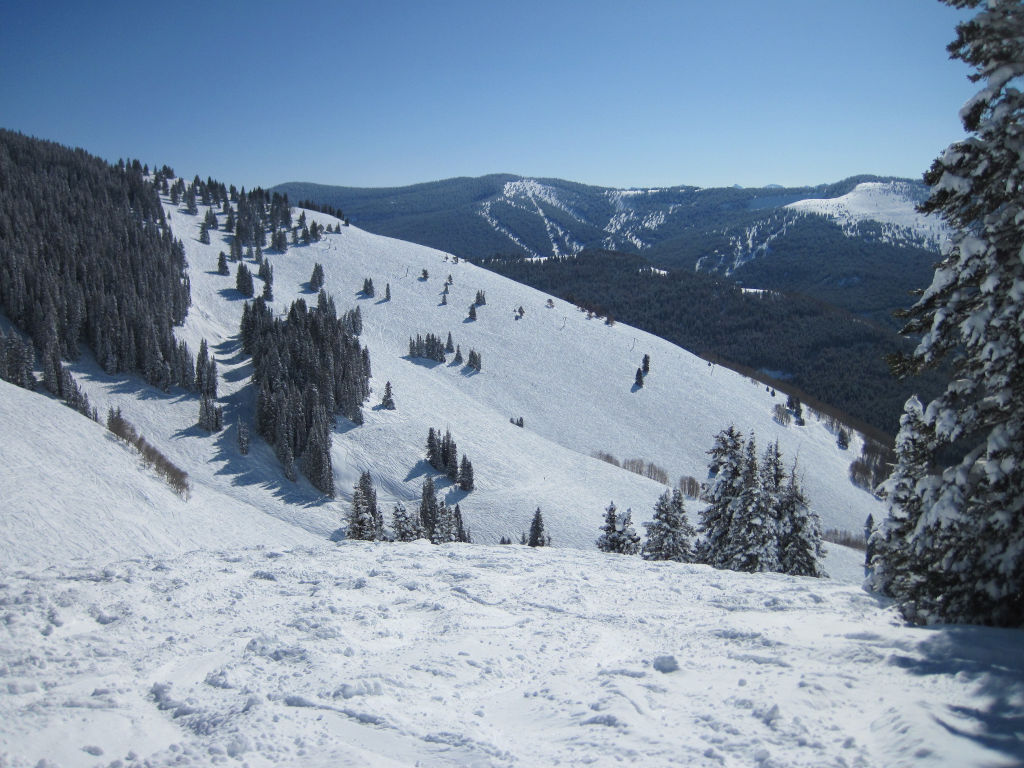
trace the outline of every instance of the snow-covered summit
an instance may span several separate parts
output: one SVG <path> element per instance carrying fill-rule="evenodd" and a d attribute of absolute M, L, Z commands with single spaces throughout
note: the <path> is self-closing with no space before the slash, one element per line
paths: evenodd
<path fill-rule="evenodd" d="M 916 206 L 923 201 L 924 190 L 905 181 L 887 181 L 883 182 L 864 182 L 857 184 L 849 193 L 833 198 L 812 198 L 798 201 L 785 206 L 789 210 L 826 216 L 834 220 L 848 232 L 852 232 L 855 225 L 864 222 L 875 222 L 881 225 L 892 239 L 907 239 L 908 235 L 921 241 L 928 247 L 937 248 L 948 239 L 948 232 L 941 220 L 934 216 L 927 216 L 917 211 Z"/>

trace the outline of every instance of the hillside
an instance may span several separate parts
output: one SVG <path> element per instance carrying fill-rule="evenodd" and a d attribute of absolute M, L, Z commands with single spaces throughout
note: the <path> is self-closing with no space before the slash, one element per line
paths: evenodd
<path fill-rule="evenodd" d="M 376 190 L 285 183 L 277 188 L 293 197 L 341 208 L 352 222 L 368 230 L 437 247 L 564 298 L 568 292 L 545 279 L 543 261 L 576 262 L 553 271 L 574 270 L 572 293 L 584 303 L 614 308 L 617 317 L 704 355 L 723 358 L 750 369 L 794 375 L 793 386 L 889 435 L 895 433 L 901 405 L 911 394 L 936 392 L 938 376 L 923 383 L 899 383 L 889 373 L 883 360 L 906 344 L 896 335 L 901 323 L 892 314 L 910 304 L 912 291 L 928 284 L 945 233 L 941 225 L 914 210 L 927 191 L 920 182 L 863 176 L 813 188 L 705 189 L 693 187 L 615 190 L 546 179 L 527 179 L 502 175 Z M 708 318 L 706 305 L 688 301 L 686 295 L 705 290 L 701 273 L 745 288 L 782 294 L 785 302 L 771 311 L 750 310 L 765 333 L 779 341 L 769 346 L 738 332 L 692 334 Z M 640 270 L 653 269 L 670 274 L 680 290 L 667 292 L 656 286 L 622 298 L 622 277 L 607 270 L 605 253 L 636 255 Z M 805 346 L 797 349 L 788 340 L 800 338 Z M 665 323 L 665 314 L 679 320 Z"/>
<path fill-rule="evenodd" d="M 6 617 L 0 643 L 0 763 L 12 766 L 275 764 L 458 765 L 619 764 L 725 766 L 762 765 L 1014 765 L 1020 743 L 1001 726 L 1024 687 L 1013 633 L 981 629 L 913 629 L 859 587 L 862 553 L 829 545 L 830 580 L 747 574 L 598 553 L 592 546 L 609 499 L 646 520 L 663 485 L 591 457 L 598 450 L 653 461 L 671 473 L 704 477 L 712 436 L 731 422 L 764 444 L 778 438 L 787 462 L 797 458 L 812 507 L 827 526 L 856 531 L 881 505 L 846 479 L 859 439 L 843 452 L 822 421 L 784 428 L 771 418 L 776 399 L 763 386 L 622 323 L 607 325 L 570 305 L 441 252 L 346 227 L 310 245 L 265 254 L 274 271 L 274 312 L 282 314 L 296 297 L 315 301 L 307 282 L 317 262 L 340 309 L 359 305 L 375 389 L 359 426 L 339 418 L 332 444 L 338 499 L 320 496 L 305 480 L 287 481 L 271 448 L 255 436 L 248 456 L 238 451 L 236 424 L 253 416 L 252 365 L 238 344 L 242 300 L 232 275 L 217 274 L 217 253 L 228 248 L 219 229 L 205 245 L 198 240 L 204 205 L 192 216 L 163 197 L 170 227 L 183 240 L 193 303 L 177 336 L 195 350 L 205 338 L 218 364 L 226 430 L 212 435 L 197 427 L 198 395 L 172 386 L 164 393 L 135 374 L 105 373 L 88 352 L 69 366 L 101 413 L 114 406 L 190 476 L 191 496 L 181 500 L 99 425 L 50 399 L 0 382 L 4 516 L 0 550 L 0 602 Z M 475 466 L 477 489 L 466 495 L 441 482 L 442 496 L 460 504 L 477 545 L 330 543 L 361 470 L 370 470 L 386 511 L 396 499 L 415 503 L 428 468 L 422 458 L 428 427 L 448 428 Z M 463 351 L 482 354 L 481 371 L 407 358 L 409 335 L 450 332 Z M 524 531 L 535 507 L 541 506 L 554 549 L 492 546 L 500 536 Z M 392 383 L 397 411 L 376 410 L 385 380 Z M 642 355 L 652 357 L 644 387 L 632 386 Z M 487 296 L 472 322 L 466 311 L 479 290 Z M 375 298 L 359 293 L 366 278 L 374 279 Z M 334 224 L 332 218 L 306 210 L 307 219 Z"/>

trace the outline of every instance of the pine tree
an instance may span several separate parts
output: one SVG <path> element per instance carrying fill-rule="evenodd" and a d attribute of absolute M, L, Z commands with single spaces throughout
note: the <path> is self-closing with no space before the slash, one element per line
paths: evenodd
<path fill-rule="evenodd" d="M 650 358 L 648 354 L 646 354 L 643 356 L 641 369 L 644 376 L 648 375 L 650 370 Z"/>
<path fill-rule="evenodd" d="M 352 500 L 348 516 L 347 538 L 374 541 L 383 539 L 383 527 L 382 516 L 377 503 L 376 492 L 373 486 L 371 477 L 368 471 L 364 471 L 354 488 Z"/>
<path fill-rule="evenodd" d="M 447 340 L 445 346 L 445 353 L 452 353 L 455 351 L 453 339 L 450 331 L 447 336 Z"/>
<path fill-rule="evenodd" d="M 606 552 L 631 555 L 639 554 L 640 549 L 640 539 L 632 525 L 631 510 L 627 510 L 625 514 L 620 518 L 613 502 L 606 509 L 604 525 L 600 528 L 602 532 L 596 543 L 599 550 Z"/>
<path fill-rule="evenodd" d="M 222 251 L 218 255 L 217 270 L 219 275 L 226 276 L 230 274 L 227 262 L 227 255 Z"/>
<path fill-rule="evenodd" d="M 395 410 L 396 406 L 393 397 L 392 389 L 390 381 L 387 381 L 385 385 L 385 390 L 381 402 L 381 408 L 388 410 Z"/>
<path fill-rule="evenodd" d="M 973 18 L 957 26 L 957 38 L 947 49 L 974 69 L 970 77 L 984 86 L 959 112 L 968 137 L 947 149 L 924 176 L 932 194 L 919 210 L 940 215 L 953 231 L 952 244 L 937 267 L 931 284 L 910 310 L 903 332 L 920 340 L 911 355 L 895 362 L 896 372 L 907 376 L 951 357 L 954 379 L 924 410 L 921 434 L 913 437 L 930 459 L 925 475 L 903 499 L 900 488 L 916 471 L 906 462 L 896 467 L 890 486 L 892 528 L 899 528 L 914 515 L 920 517 L 911 535 L 892 550 L 878 554 L 894 573 L 887 587 L 911 618 L 919 621 L 970 622 L 1024 627 L 1024 418 L 1024 323 L 1020 322 L 1024 299 L 1024 261 L 1020 257 L 1024 228 L 1021 200 L 1024 177 L 1020 154 L 1024 97 L 1018 82 L 1024 73 L 1024 4 L 1009 1 L 945 0 L 950 6 L 983 8 Z M 920 557 L 921 583 L 911 588 L 895 578 L 904 557 Z"/>
<path fill-rule="evenodd" d="M 239 263 L 236 275 L 236 288 L 243 296 L 250 297 L 254 296 L 254 286 L 251 273 L 244 263 Z"/>
<path fill-rule="evenodd" d="M 428 476 L 425 480 L 422 488 L 419 515 L 420 524 L 425 537 L 433 541 L 435 528 L 437 524 L 439 509 L 434 482 L 432 478 Z"/>
<path fill-rule="evenodd" d="M 703 496 L 708 506 L 700 512 L 700 528 L 703 538 L 698 547 L 697 560 L 720 568 L 726 567 L 732 532 L 733 501 L 739 498 L 744 486 L 742 473 L 744 440 L 742 434 L 731 426 L 716 436 L 714 446 L 707 452 L 711 457 L 709 473 L 713 480 Z"/>
<path fill-rule="evenodd" d="M 394 505 L 392 519 L 392 527 L 396 541 L 405 542 L 414 541 L 424 537 L 424 533 L 419 521 L 418 516 L 410 515 L 405 506 L 402 502 L 398 502 Z"/>
<path fill-rule="evenodd" d="M 879 489 L 886 501 L 888 515 L 874 531 L 868 541 L 873 556 L 869 559 L 867 584 L 870 588 L 896 598 L 907 605 L 907 613 L 915 611 L 913 601 L 919 594 L 928 564 L 915 545 L 915 536 L 922 514 L 933 503 L 940 486 L 939 478 L 929 475 L 931 457 L 935 449 L 934 431 L 925 420 L 923 406 L 915 395 L 906 402 L 895 444 L 896 462 L 892 473 Z"/>
<path fill-rule="evenodd" d="M 460 347 L 457 344 L 456 349 L 455 356 L 453 359 L 453 363 L 460 366 L 463 362 L 463 358 Z"/>
<path fill-rule="evenodd" d="M 239 450 L 242 455 L 248 455 L 249 451 L 249 443 L 250 439 L 249 434 L 249 427 L 245 422 L 240 420 L 237 425 L 237 435 Z"/>
<path fill-rule="evenodd" d="M 652 521 L 644 524 L 647 534 L 647 540 L 642 549 L 643 558 L 649 560 L 669 560 L 679 562 L 693 562 L 694 554 L 692 541 L 696 532 L 688 521 L 682 494 L 677 488 L 671 492 L 665 491 L 656 504 Z"/>
<path fill-rule="evenodd" d="M 470 492 L 474 490 L 475 484 L 473 467 L 467 456 L 463 454 L 459 470 L 458 479 L 459 488 L 466 492 Z"/>
<path fill-rule="evenodd" d="M 644 378 L 642 369 L 638 368 L 635 375 L 635 381 L 634 383 L 636 388 L 642 388 L 644 385 Z"/>
<path fill-rule="evenodd" d="M 752 435 L 745 447 L 742 469 L 742 490 L 732 503 L 730 530 L 723 567 L 738 571 L 753 572 L 775 571 L 779 570 L 778 549 L 778 529 L 773 508 L 773 501 L 764 484 L 757 459 L 755 439 Z"/>
<path fill-rule="evenodd" d="M 324 273 L 323 266 L 319 263 L 315 263 L 312 272 L 309 282 L 310 291 L 318 292 L 324 285 Z"/>
<path fill-rule="evenodd" d="M 468 319 L 474 321 L 477 319 L 476 308 L 476 304 L 471 304 L 468 311 Z"/>
<path fill-rule="evenodd" d="M 790 575 L 821 577 L 827 576 L 820 562 L 826 552 L 822 544 L 820 520 L 817 515 L 810 511 L 805 495 L 799 485 L 795 462 L 785 486 L 781 488 L 778 505 L 780 522 L 779 553 L 779 570 Z"/>
<path fill-rule="evenodd" d="M 532 547 L 542 547 L 548 544 L 545 534 L 545 530 L 541 511 L 539 507 L 536 510 L 531 523 L 528 541 L 528 545 Z"/>

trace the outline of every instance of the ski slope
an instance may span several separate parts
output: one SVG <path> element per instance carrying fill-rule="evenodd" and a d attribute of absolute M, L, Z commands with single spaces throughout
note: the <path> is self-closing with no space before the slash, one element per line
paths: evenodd
<path fill-rule="evenodd" d="M 0 572 L 0 603 L 7 618 L 0 633 L 0 764 L 11 768 L 121 766 L 426 766 L 536 767 L 558 765 L 732 768 L 849 766 L 995 768 L 1019 766 L 1024 753 L 1018 729 L 1024 683 L 1018 632 L 977 627 L 914 629 L 858 587 L 829 580 L 730 572 L 581 550 L 532 550 L 527 547 L 346 542 L 293 549 L 212 548 L 172 557 L 140 557 L 99 565 L 64 565 Z"/>
<path fill-rule="evenodd" d="M 239 418 L 251 419 L 250 363 L 237 346 L 238 325 L 243 301 L 234 288 L 234 276 L 216 275 L 217 252 L 228 248 L 217 230 L 208 246 L 197 241 L 205 209 L 193 217 L 167 205 L 173 230 L 185 242 L 194 302 L 180 335 L 196 351 L 205 337 L 218 363 L 228 430 L 211 437 L 194 426 L 199 408 L 194 398 L 176 392 L 166 397 L 122 377 L 108 377 L 86 359 L 75 371 L 101 413 L 114 404 L 201 484 L 322 537 L 337 527 L 360 471 L 370 470 L 387 515 L 394 501 L 417 502 L 427 469 L 423 456 L 428 428 L 450 429 L 459 448 L 473 463 L 477 489 L 466 495 L 439 478 L 439 490 L 449 503 L 459 503 L 476 542 L 488 543 L 523 531 L 539 505 L 555 546 L 591 548 L 608 502 L 633 510 L 635 523 L 648 518 L 663 485 L 593 458 L 601 450 L 623 459 L 638 457 L 665 468 L 673 482 L 681 475 L 706 477 L 706 454 L 715 434 L 733 422 L 762 446 L 777 438 L 787 461 L 798 459 L 812 507 L 826 526 L 858 531 L 869 513 L 879 514 L 878 502 L 848 481 L 847 469 L 860 444 L 841 452 L 831 432 L 811 418 L 806 427 L 782 427 L 771 418 L 776 401 L 761 384 L 706 362 L 665 341 L 622 324 L 609 326 L 556 299 L 548 309 L 548 296 L 430 248 L 382 237 L 348 226 L 314 244 L 266 254 L 274 270 L 274 311 L 285 312 L 295 298 L 316 301 L 306 286 L 315 262 L 323 263 L 326 285 L 340 310 L 359 305 L 363 318 L 362 342 L 370 348 L 374 392 L 364 411 L 365 424 L 357 428 L 340 418 L 333 437 L 337 500 L 324 499 L 306 481 L 286 482 L 269 448 L 255 437 L 249 457 L 238 454 L 233 426 Z M 452 338 L 466 356 L 471 348 L 482 354 L 482 372 L 407 358 L 409 337 L 430 332 Z M 651 372 L 643 388 L 635 391 L 634 376 L 644 354 L 651 356 Z M 391 381 L 398 410 L 376 410 L 386 381 Z M 488 300 L 468 322 L 468 307 L 480 289 Z M 365 278 L 372 278 L 378 295 L 370 300 L 359 293 Z M 333 225 L 334 218 L 307 210 L 307 219 Z M 446 276 L 452 276 L 447 305 L 440 304 Z M 521 417 L 526 427 L 518 428 L 508 420 Z M 526 314 L 517 321 L 513 312 L 522 306 Z M 392 300 L 382 300 L 389 283 Z"/>
<path fill-rule="evenodd" d="M 270 448 L 254 437 L 250 455 L 240 456 L 233 424 L 251 416 L 250 368 L 235 338 L 242 304 L 231 277 L 216 275 L 219 233 L 208 247 L 197 241 L 199 217 L 171 210 L 171 222 L 186 244 L 194 304 L 180 333 L 195 351 L 205 337 L 218 363 L 227 430 L 211 436 L 195 427 L 199 405 L 192 394 L 156 392 L 132 376 L 106 376 L 86 354 L 72 369 L 100 413 L 113 405 L 191 477 L 191 496 L 181 500 L 104 428 L 46 397 L 0 382 L 0 501 L 0 767 L 169 765 L 450 766 L 644 765 L 649 766 L 1014 766 L 1024 758 L 1018 723 L 1024 709 L 1024 676 L 1017 632 L 971 628 L 913 628 L 859 587 L 861 553 L 829 545 L 829 580 L 740 573 L 598 553 L 593 546 L 607 501 L 632 509 L 639 528 L 663 486 L 591 457 L 596 450 L 654 461 L 672 473 L 702 476 L 713 434 L 731 422 L 798 459 L 812 504 L 827 525 L 856 530 L 879 503 L 849 484 L 845 468 L 860 445 L 841 452 L 822 423 L 783 427 L 770 419 L 775 400 L 761 386 L 625 325 L 607 326 L 562 303 L 441 253 L 348 228 L 313 245 L 271 255 L 277 312 L 303 293 L 314 263 L 320 261 L 339 308 L 360 305 L 376 389 L 359 428 L 340 419 L 333 436 L 338 499 L 325 499 L 305 481 L 285 481 Z M 360 471 L 370 469 L 386 511 L 396 499 L 415 504 L 426 470 L 421 458 L 428 427 L 449 428 L 474 465 L 478 489 L 466 495 L 441 482 L 442 496 L 459 503 L 478 543 L 471 545 L 330 542 Z M 408 335 L 450 332 L 463 350 L 482 353 L 482 372 L 406 359 Z M 487 546 L 525 529 L 538 505 L 556 549 Z M 633 375 L 645 352 L 653 363 L 644 388 L 634 391 Z M 393 383 L 397 411 L 374 410 L 386 381 Z M 464 322 L 477 289 L 487 293 L 476 322 Z M 373 278 L 378 299 L 357 296 L 365 277 Z M 448 306 L 440 306 L 441 285 L 452 274 Z"/>
<path fill-rule="evenodd" d="M 131 376 L 105 374 L 87 354 L 71 368 L 101 415 L 117 406 L 145 437 L 191 475 L 195 497 L 186 507 L 220 517 L 221 510 L 256 508 L 258 514 L 323 540 L 339 526 L 359 473 L 370 470 L 387 518 L 394 502 L 417 503 L 428 468 L 423 458 L 428 428 L 450 429 L 458 446 L 474 465 L 476 489 L 467 495 L 438 477 L 439 492 L 450 504 L 459 503 L 475 542 L 493 543 L 526 530 L 534 510 L 540 506 L 554 546 L 592 548 L 606 506 L 613 500 L 620 509 L 631 508 L 639 531 L 665 486 L 592 457 L 599 450 L 623 459 L 639 457 L 665 468 L 674 483 L 680 475 L 706 476 L 706 454 L 715 434 L 732 423 L 764 445 L 777 439 L 788 463 L 796 459 L 812 505 L 825 526 L 860 531 L 867 514 L 881 512 L 877 501 L 848 482 L 847 465 L 860 449 L 856 439 L 847 452 L 836 448 L 834 435 L 812 418 L 805 427 L 782 427 L 771 418 L 776 400 L 760 384 L 702 360 L 665 341 L 622 324 L 610 326 L 557 299 L 547 308 L 548 296 L 435 250 L 346 227 L 314 244 L 266 254 L 274 270 L 274 310 L 284 313 L 295 298 L 316 301 L 306 285 L 315 262 L 324 264 L 326 286 L 340 310 L 359 305 L 363 318 L 362 342 L 370 348 L 374 392 L 364 411 L 366 424 L 356 427 L 340 417 L 334 433 L 333 456 L 338 498 L 326 499 L 304 480 L 287 482 L 270 448 L 254 435 L 250 456 L 239 454 L 234 424 L 252 417 L 251 362 L 239 349 L 237 334 L 243 300 L 234 287 L 235 277 L 216 274 L 217 253 L 228 248 L 217 230 L 208 246 L 197 241 L 205 208 L 191 216 L 166 204 L 174 234 L 184 241 L 189 264 L 193 303 L 180 334 L 195 351 L 204 337 L 217 361 L 227 430 L 211 436 L 197 427 L 197 399 L 180 391 L 162 394 Z M 452 337 L 466 356 L 471 348 L 482 355 L 482 372 L 408 358 L 408 338 L 429 332 Z M 28 562 L 49 557 L 51 546 L 12 534 L 3 545 L 7 562 Z M 642 390 L 634 388 L 634 376 L 644 354 L 651 355 L 651 371 Z M 398 410 L 376 410 L 386 381 L 391 381 Z M 480 289 L 488 300 L 470 323 L 467 309 Z M 370 300 L 358 293 L 366 277 L 373 280 L 378 296 Z M 307 219 L 333 225 L 333 218 L 308 210 Z M 453 276 L 446 306 L 439 304 L 447 275 Z M 109 549 L 111 557 L 128 553 L 120 546 Z M 695 519 L 699 503 L 690 501 L 690 515 Z M 517 321 L 513 312 L 522 306 L 526 314 Z M 509 423 L 522 416 L 524 429 Z M 392 301 L 382 298 L 389 283 Z"/>

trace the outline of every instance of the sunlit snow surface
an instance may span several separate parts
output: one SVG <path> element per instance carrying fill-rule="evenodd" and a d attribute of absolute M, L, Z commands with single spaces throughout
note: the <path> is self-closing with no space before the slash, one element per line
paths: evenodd
<path fill-rule="evenodd" d="M 231 277 L 215 274 L 217 252 L 228 248 L 217 231 L 209 247 L 196 241 L 200 220 L 175 210 L 171 220 L 189 258 L 193 303 L 181 335 L 195 351 L 205 337 L 217 360 L 228 429 L 214 436 L 197 429 L 198 401 L 184 392 L 158 393 L 130 376 L 107 376 L 85 354 L 72 370 L 102 414 L 113 404 L 192 478 L 192 496 L 182 501 L 101 427 L 47 398 L 0 383 L 0 766 L 267 765 L 416 765 L 1000 766 L 1020 764 L 1022 708 L 1020 633 L 977 629 L 912 629 L 858 587 L 861 553 L 830 546 L 829 581 L 740 574 L 600 554 L 592 548 L 608 500 L 646 520 L 663 486 L 591 457 L 596 450 L 654 461 L 671 473 L 703 476 L 712 435 L 732 422 L 764 444 L 777 438 L 787 459 L 798 458 L 812 505 L 827 525 L 855 531 L 880 505 L 846 478 L 859 443 L 842 452 L 823 423 L 781 427 L 770 418 L 776 399 L 761 386 L 626 325 L 609 326 L 540 293 L 434 251 L 347 228 L 315 245 L 270 254 L 278 313 L 304 292 L 314 262 L 321 262 L 340 310 L 360 305 L 375 378 L 363 427 L 339 421 L 333 440 L 338 500 L 324 499 L 306 481 L 285 481 L 271 449 L 254 436 L 250 455 L 239 455 L 233 424 L 251 417 L 250 364 L 236 341 L 241 302 Z M 422 447 L 429 426 L 449 428 L 474 465 L 478 488 L 466 496 L 440 481 L 441 496 L 460 503 L 477 545 L 330 544 L 360 471 L 370 469 L 386 512 L 396 499 L 415 504 L 426 472 Z M 450 332 L 462 349 L 482 352 L 482 373 L 406 359 L 409 334 Z M 502 534 L 517 537 L 539 505 L 557 548 L 542 551 L 492 545 Z M 386 379 L 393 382 L 397 411 L 374 410 Z M 651 355 L 651 373 L 640 391 L 631 387 L 643 354 Z M 476 322 L 464 322 L 477 289 L 487 293 Z M 357 296 L 365 277 L 374 279 L 377 298 Z M 442 282 L 453 275 L 447 306 L 440 306 Z"/>
<path fill-rule="evenodd" d="M 881 225 L 887 238 L 896 242 L 909 236 L 919 238 L 928 247 L 938 248 L 948 241 L 948 230 L 937 216 L 925 215 L 916 211 L 915 189 L 905 182 L 865 182 L 856 185 L 849 193 L 835 198 L 806 199 L 792 203 L 786 208 L 805 213 L 813 213 L 828 216 L 847 229 L 861 222 L 876 222 Z"/>
<path fill-rule="evenodd" d="M 348 543 L 290 550 L 224 548 L 165 558 L 145 557 L 100 566 L 66 564 L 0 573 L 0 607 L 7 618 L 0 633 L 0 765 L 11 766 L 177 765 L 434 766 L 668 765 L 706 766 L 1009 766 L 1022 757 L 1019 729 L 1023 670 L 1019 632 L 973 628 L 924 630 L 904 627 L 891 610 L 854 585 L 776 575 L 746 575 L 588 551 L 469 545 L 419 544 Z"/>

